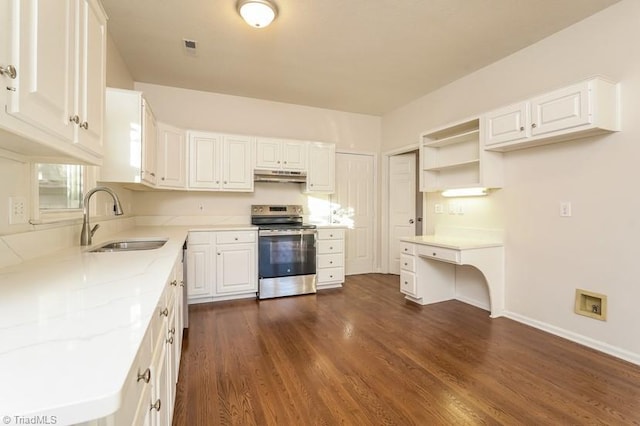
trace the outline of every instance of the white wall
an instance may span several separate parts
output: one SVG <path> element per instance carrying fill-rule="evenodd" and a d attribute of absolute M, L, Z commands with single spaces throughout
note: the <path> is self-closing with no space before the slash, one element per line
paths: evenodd
<path fill-rule="evenodd" d="M 437 195 L 428 195 L 427 229 L 431 231 L 438 225 L 504 228 L 506 232 L 506 306 L 517 318 L 640 363 L 640 341 L 637 337 L 637 328 L 640 324 L 636 300 L 640 300 L 640 264 L 637 260 L 636 242 L 640 239 L 640 197 L 635 196 L 636 182 L 640 181 L 640 124 L 636 118 L 640 109 L 640 57 L 637 53 L 637 42 L 640 38 L 640 1 L 625 0 L 575 25 L 388 114 L 382 118 L 382 151 L 416 142 L 420 132 L 527 98 L 597 74 L 607 76 L 622 83 L 622 132 L 504 154 L 505 187 L 486 198 L 462 201 L 469 204 L 465 216 L 433 215 L 433 203 L 444 201 Z M 577 287 L 607 294 L 609 303 L 608 321 L 602 322 L 573 314 L 574 291 Z M 572 201 L 573 218 L 559 218 L 559 201 Z"/>
<path fill-rule="evenodd" d="M 380 117 L 255 99 L 221 94 L 155 85 L 136 82 L 135 89 L 143 92 L 158 120 L 183 128 L 263 136 L 280 137 L 336 143 L 337 148 L 374 152 L 379 151 L 381 140 Z"/>

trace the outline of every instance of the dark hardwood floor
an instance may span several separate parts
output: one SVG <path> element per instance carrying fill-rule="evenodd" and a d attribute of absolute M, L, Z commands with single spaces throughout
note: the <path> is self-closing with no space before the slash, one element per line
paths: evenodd
<path fill-rule="evenodd" d="M 190 306 L 190 328 L 184 342 L 173 425 L 422 425 L 446 424 L 567 425 L 599 424 L 608 425 L 640 424 L 640 367 L 504 318 L 490 319 L 487 312 L 457 301 L 421 306 L 407 302 L 399 292 L 398 276 L 370 274 L 348 277 L 343 289 L 327 290 L 315 295 L 258 301 L 248 300 Z"/>

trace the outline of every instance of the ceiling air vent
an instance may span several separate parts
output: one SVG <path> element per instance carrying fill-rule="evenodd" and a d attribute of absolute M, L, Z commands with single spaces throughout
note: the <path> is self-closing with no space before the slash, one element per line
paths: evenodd
<path fill-rule="evenodd" d="M 197 43 L 195 40 L 183 39 L 183 43 L 184 51 L 187 55 L 192 56 L 197 56 L 197 54 L 196 47 Z"/>

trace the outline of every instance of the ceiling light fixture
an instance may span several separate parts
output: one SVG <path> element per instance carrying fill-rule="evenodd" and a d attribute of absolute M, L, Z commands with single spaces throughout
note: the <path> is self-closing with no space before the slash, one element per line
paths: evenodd
<path fill-rule="evenodd" d="M 257 28 L 262 28 L 266 27 L 274 20 L 277 15 L 277 10 L 276 5 L 269 0 L 239 0 L 237 4 L 237 9 L 242 18 L 251 26 Z"/>

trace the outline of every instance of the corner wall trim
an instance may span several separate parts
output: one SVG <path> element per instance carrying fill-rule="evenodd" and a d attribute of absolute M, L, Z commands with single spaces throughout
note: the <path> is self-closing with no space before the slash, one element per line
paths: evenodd
<path fill-rule="evenodd" d="M 502 314 L 508 318 L 513 320 L 530 326 L 574 342 L 590 348 L 635 364 L 640 366 L 640 354 L 634 353 L 585 336 L 530 318 L 510 311 L 506 311 Z"/>

